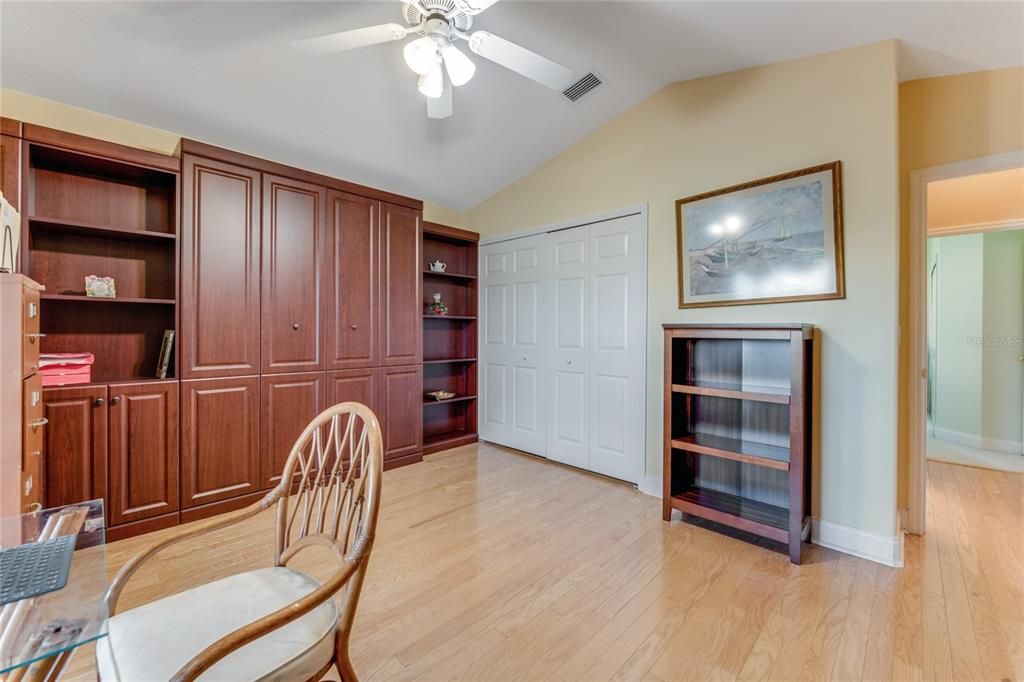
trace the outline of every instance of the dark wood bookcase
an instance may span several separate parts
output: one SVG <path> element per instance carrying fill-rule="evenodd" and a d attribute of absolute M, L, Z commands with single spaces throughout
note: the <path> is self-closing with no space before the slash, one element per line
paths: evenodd
<path fill-rule="evenodd" d="M 796 324 L 766 325 L 689 325 L 665 324 L 663 517 L 669 521 L 673 509 L 789 545 L 790 560 L 800 564 L 803 540 L 809 527 L 810 501 L 811 394 L 813 370 L 813 326 Z"/>
<path fill-rule="evenodd" d="M 75 135 L 56 136 L 52 143 L 24 140 L 22 152 L 22 213 L 25 217 L 22 259 L 24 273 L 46 287 L 41 302 L 42 352 L 93 352 L 92 383 L 156 380 L 158 359 L 165 330 L 177 329 L 177 270 L 178 182 L 177 158 L 124 149 L 123 158 L 101 155 Z M 85 296 L 85 276 L 109 276 L 115 278 L 116 298 L 90 298 Z M 167 378 L 175 377 L 176 364 L 172 358 Z M 104 151 L 122 151 L 117 145 L 107 145 Z"/>
<path fill-rule="evenodd" d="M 423 233 L 423 400 L 423 451 L 427 454 L 477 441 L 477 314 L 478 234 L 425 221 Z M 445 316 L 432 315 L 429 309 L 434 293 L 440 293 L 449 313 Z M 456 392 L 456 397 L 443 401 L 435 401 L 424 394 L 438 390 Z M 443 273 L 431 272 L 428 264 L 437 259 L 448 265 Z"/>

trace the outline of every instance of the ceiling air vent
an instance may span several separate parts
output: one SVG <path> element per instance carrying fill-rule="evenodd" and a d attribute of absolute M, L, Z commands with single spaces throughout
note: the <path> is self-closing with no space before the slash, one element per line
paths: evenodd
<path fill-rule="evenodd" d="M 561 92 L 568 100 L 574 103 L 591 93 L 604 83 L 599 75 L 591 71 Z"/>

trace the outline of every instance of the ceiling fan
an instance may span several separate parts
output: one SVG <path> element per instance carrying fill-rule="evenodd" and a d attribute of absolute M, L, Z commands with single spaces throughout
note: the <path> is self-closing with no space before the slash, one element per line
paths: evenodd
<path fill-rule="evenodd" d="M 402 9 L 406 25 L 391 23 L 350 30 L 298 41 L 296 45 L 315 54 L 328 54 L 381 43 L 400 40 L 414 34 L 420 36 L 405 45 L 403 54 L 407 64 L 419 76 L 418 89 L 427 99 L 428 117 L 438 119 L 448 118 L 452 113 L 452 86 L 462 86 L 474 76 L 476 65 L 455 44 L 464 39 L 472 52 L 561 93 L 577 80 L 572 70 L 525 48 L 486 31 L 479 30 L 469 33 L 474 17 L 499 0 L 404 0 Z"/>

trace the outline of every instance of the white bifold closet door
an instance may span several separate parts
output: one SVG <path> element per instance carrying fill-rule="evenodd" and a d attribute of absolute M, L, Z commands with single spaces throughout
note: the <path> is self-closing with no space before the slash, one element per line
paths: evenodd
<path fill-rule="evenodd" d="M 481 301 L 481 438 L 613 477 L 638 483 L 644 465 L 644 382 L 645 246 L 641 214 L 637 214 L 481 247 Z M 540 254 L 534 270 L 520 269 L 516 263 L 521 251 Z"/>

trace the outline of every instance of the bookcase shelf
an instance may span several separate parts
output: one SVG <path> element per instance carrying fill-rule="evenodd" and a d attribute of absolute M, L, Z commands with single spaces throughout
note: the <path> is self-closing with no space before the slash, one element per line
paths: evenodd
<path fill-rule="evenodd" d="M 176 292 L 179 173 L 154 155 L 154 165 L 101 155 L 94 149 L 69 148 L 26 139 L 22 144 L 25 169 L 22 186 L 22 209 L 29 218 L 23 222 L 22 261 L 25 274 L 46 287 L 40 301 L 41 352 L 92 353 L 95 357 L 92 373 L 93 383 L 154 381 L 164 332 L 176 329 Z M 85 278 L 90 275 L 113 277 L 118 296 L 112 298 L 85 296 Z M 175 377 L 177 352 L 173 353 L 167 377 Z"/>
<path fill-rule="evenodd" d="M 423 398 L 423 435 L 424 455 L 477 441 L 477 321 L 477 300 L 478 234 L 426 221 L 424 225 L 422 251 L 425 268 L 423 272 L 423 393 L 444 389 L 456 393 L 456 397 L 440 401 Z M 450 313 L 443 316 L 431 314 L 428 309 L 436 292 Z M 431 272 L 428 264 L 437 260 L 446 263 L 448 272 Z"/>
<path fill-rule="evenodd" d="M 787 544 L 791 561 L 801 563 L 802 540 L 809 521 L 810 493 L 811 393 L 813 370 L 813 328 L 809 325 L 722 325 L 708 326 L 664 324 L 665 343 L 663 517 L 669 521 L 674 510 Z"/>

